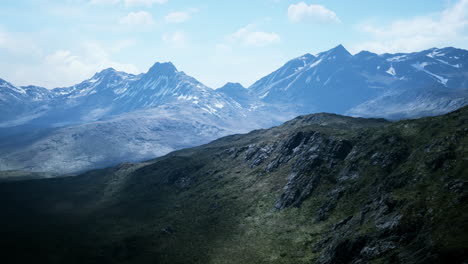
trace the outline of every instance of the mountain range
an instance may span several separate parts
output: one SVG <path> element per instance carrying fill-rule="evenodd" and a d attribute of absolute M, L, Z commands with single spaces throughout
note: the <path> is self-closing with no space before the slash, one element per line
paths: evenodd
<path fill-rule="evenodd" d="M 127 161 L 139 161 L 163 155 L 177 149 L 203 144 L 222 136 L 273 126 L 299 115 L 320 112 L 327 112 L 365 117 L 381 117 L 389 119 L 413 118 L 447 113 L 468 104 L 468 51 L 454 48 L 432 49 L 408 54 L 376 54 L 365 51 L 353 55 L 340 45 L 330 50 L 315 55 L 307 54 L 289 61 L 285 65 L 246 88 L 237 83 L 229 83 L 218 89 L 211 89 L 178 69 L 170 62 L 156 63 L 145 73 L 134 75 L 109 68 L 74 86 L 50 90 L 32 85 L 19 87 L 0 79 L 0 170 L 16 170 L 61 173 L 74 173 L 94 168 L 105 167 Z"/>

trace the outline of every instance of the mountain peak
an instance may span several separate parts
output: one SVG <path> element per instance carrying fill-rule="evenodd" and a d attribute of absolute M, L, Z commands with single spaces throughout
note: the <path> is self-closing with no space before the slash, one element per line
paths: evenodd
<path fill-rule="evenodd" d="M 243 89 L 247 89 L 239 83 L 227 82 L 225 85 L 219 88 L 221 90 L 226 90 Z"/>
<path fill-rule="evenodd" d="M 307 53 L 299 57 L 297 57 L 285 63 L 281 70 L 280 68 L 281 73 L 280 74 L 281 76 L 285 75 L 289 75 L 301 69 L 307 65 L 315 61 L 317 57 L 309 53 Z"/>
<path fill-rule="evenodd" d="M 335 47 L 330 50 L 339 51 L 343 51 L 348 52 L 345 47 L 341 44 L 340 44 Z"/>
<path fill-rule="evenodd" d="M 108 68 L 107 68 L 101 71 L 102 72 L 116 72 L 116 70 L 114 68 L 110 67 Z"/>
<path fill-rule="evenodd" d="M 353 56 L 356 58 L 361 59 L 366 59 L 378 56 L 376 53 L 368 52 L 370 51 L 364 51 L 364 50 L 360 52 Z"/>
<path fill-rule="evenodd" d="M 157 62 L 149 69 L 148 73 L 157 73 L 161 74 L 174 73 L 178 71 L 176 67 L 170 62 L 166 62 L 160 63 L 161 62 Z"/>
<path fill-rule="evenodd" d="M 321 57 L 327 57 L 330 59 L 334 57 L 334 58 L 345 57 L 350 57 L 352 56 L 346 49 L 343 45 L 339 44 L 339 45 L 329 50 L 318 54 Z"/>
<path fill-rule="evenodd" d="M 108 68 L 107 68 L 99 72 L 95 73 L 95 75 L 91 78 L 94 79 L 101 77 L 106 76 L 113 74 L 115 74 L 117 72 L 114 68 L 110 67 Z"/>
<path fill-rule="evenodd" d="M 218 89 L 216 91 L 228 96 L 237 102 L 241 105 L 245 107 L 249 106 L 252 102 L 252 97 L 249 92 L 250 91 L 239 83 L 235 83 L 229 82 L 225 84 L 225 85 Z"/>
<path fill-rule="evenodd" d="M 312 60 L 316 58 L 315 56 L 309 53 L 307 53 L 295 59 L 302 60 Z"/>
<path fill-rule="evenodd" d="M 13 85 L 5 80 L 4 80 L 0 78 L 0 88 L 2 87 L 9 88 L 13 87 Z"/>

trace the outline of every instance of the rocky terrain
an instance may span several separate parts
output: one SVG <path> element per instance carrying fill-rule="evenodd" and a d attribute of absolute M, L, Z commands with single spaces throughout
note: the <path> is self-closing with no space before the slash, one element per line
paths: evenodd
<path fill-rule="evenodd" d="M 177 151 L 144 163 L 126 163 L 112 168 L 93 171 L 74 177 L 0 183 L 0 209 L 3 215 L 0 219 L 0 257 L 21 262 L 67 263 L 356 263 L 468 263 L 468 106 L 446 115 L 421 119 L 391 122 L 381 119 L 354 118 L 330 114 L 318 114 L 301 116 L 271 129 L 253 131 L 247 134 L 228 136 L 199 147 Z"/>

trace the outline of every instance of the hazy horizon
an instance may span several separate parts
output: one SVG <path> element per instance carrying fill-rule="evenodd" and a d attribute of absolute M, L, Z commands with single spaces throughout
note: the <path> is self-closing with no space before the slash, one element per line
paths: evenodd
<path fill-rule="evenodd" d="M 221 4 L 213 0 L 199 2 L 175 0 L 67 0 L 60 3 L 48 0 L 2 1 L 0 32 L 0 55 L 3 59 L 0 63 L 0 77 L 17 85 L 36 85 L 51 88 L 69 86 L 91 77 L 94 73 L 111 66 L 117 70 L 136 74 L 144 72 L 155 62 L 171 61 L 179 69 L 196 78 L 209 87 L 216 88 L 228 82 L 238 82 L 246 87 L 291 59 L 306 53 L 316 54 L 342 44 L 353 54 L 363 50 L 379 53 L 413 52 L 436 47 L 452 46 L 464 49 L 468 48 L 467 34 L 468 20 L 468 0 L 448 1 L 393 1 L 389 3 L 366 0 L 359 4 L 342 1 L 306 1 L 260 0 L 248 3 L 228 2 Z"/>

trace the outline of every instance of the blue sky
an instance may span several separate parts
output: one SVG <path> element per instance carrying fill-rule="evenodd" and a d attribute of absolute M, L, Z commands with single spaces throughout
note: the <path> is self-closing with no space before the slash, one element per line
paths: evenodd
<path fill-rule="evenodd" d="M 49 88 L 72 85 L 90 77 L 96 72 L 109 67 L 133 73 L 145 72 L 156 61 L 172 61 L 178 68 L 210 87 L 216 88 L 229 81 L 242 83 L 245 87 L 279 67 L 289 60 L 306 53 L 316 54 L 342 43 L 352 54 L 364 49 L 379 53 L 409 52 L 435 47 L 451 46 L 468 49 L 468 0 L 398 0 L 388 1 L 366 0 L 353 1 L 345 0 L 254 0 L 250 1 L 129 0 L 3 0 L 0 7 L 0 77 L 17 85 L 35 84 Z"/>

